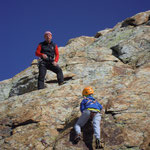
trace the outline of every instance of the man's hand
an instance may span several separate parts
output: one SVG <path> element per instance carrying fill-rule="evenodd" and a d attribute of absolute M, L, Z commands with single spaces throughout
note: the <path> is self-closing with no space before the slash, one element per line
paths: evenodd
<path fill-rule="evenodd" d="M 43 54 L 42 57 L 43 59 L 47 59 L 49 57 L 45 54 Z"/>
<path fill-rule="evenodd" d="M 55 66 L 57 66 L 57 62 L 53 61 L 52 64 Z"/>

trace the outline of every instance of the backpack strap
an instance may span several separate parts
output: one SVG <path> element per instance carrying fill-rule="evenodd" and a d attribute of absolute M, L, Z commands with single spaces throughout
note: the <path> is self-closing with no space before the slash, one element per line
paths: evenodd
<path fill-rule="evenodd" d="M 96 100 L 93 101 L 88 98 L 85 99 L 89 100 L 84 104 L 86 105 L 90 102 L 96 103 Z"/>

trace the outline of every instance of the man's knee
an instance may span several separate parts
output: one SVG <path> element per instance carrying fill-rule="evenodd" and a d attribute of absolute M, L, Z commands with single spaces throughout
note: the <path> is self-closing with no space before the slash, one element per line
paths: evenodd
<path fill-rule="evenodd" d="M 57 70 L 58 72 L 62 72 L 62 69 L 58 66 L 57 65 Z"/>
<path fill-rule="evenodd" d="M 59 66 L 55 68 L 55 73 L 58 74 L 62 74 L 62 70 Z"/>

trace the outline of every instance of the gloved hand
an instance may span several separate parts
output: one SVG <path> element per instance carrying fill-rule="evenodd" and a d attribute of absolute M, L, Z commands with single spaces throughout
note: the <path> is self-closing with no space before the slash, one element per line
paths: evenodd
<path fill-rule="evenodd" d="M 43 59 L 47 59 L 49 57 L 45 54 L 43 54 L 42 57 Z"/>
<path fill-rule="evenodd" d="M 52 64 L 55 66 L 57 66 L 57 62 L 53 61 Z"/>

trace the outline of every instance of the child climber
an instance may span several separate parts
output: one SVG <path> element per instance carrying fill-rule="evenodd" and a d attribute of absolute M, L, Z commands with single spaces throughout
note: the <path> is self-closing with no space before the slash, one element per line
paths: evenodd
<path fill-rule="evenodd" d="M 93 91 L 92 87 L 86 87 L 85 89 L 84 87 L 82 94 L 84 97 L 84 98 L 81 103 L 80 106 L 80 110 L 82 113 L 82 114 L 76 123 L 74 127 L 76 134 L 75 140 L 76 144 L 81 138 L 81 127 L 83 127 L 89 119 L 90 117 L 92 120 L 94 132 L 94 135 L 96 139 L 96 148 L 100 148 L 101 147 L 100 144 L 100 128 L 101 114 L 100 112 L 102 109 L 101 103 L 100 105 L 99 102 L 93 98 L 94 89 Z"/>

